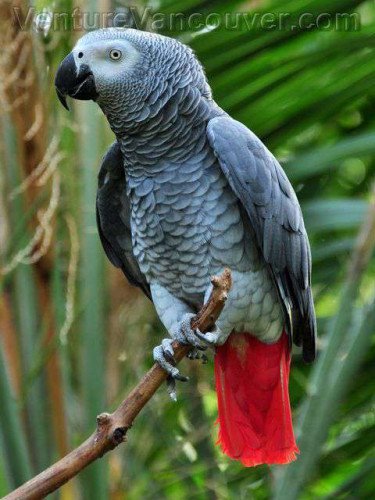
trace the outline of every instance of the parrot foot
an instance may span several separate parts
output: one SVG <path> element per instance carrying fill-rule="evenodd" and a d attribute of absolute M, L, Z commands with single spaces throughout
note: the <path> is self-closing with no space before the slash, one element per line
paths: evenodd
<path fill-rule="evenodd" d="M 212 347 L 224 344 L 229 335 L 222 332 L 219 327 L 215 326 L 215 329 L 204 334 L 198 329 L 191 329 L 191 320 L 194 315 L 190 313 L 184 315 L 182 320 L 171 333 L 171 336 L 180 343 L 190 345 L 196 350 L 204 351 L 208 347 Z M 189 358 L 193 360 L 198 358 Z"/>
<path fill-rule="evenodd" d="M 181 375 L 178 369 L 175 365 L 174 355 L 174 351 L 172 346 L 173 340 L 168 338 L 162 340 L 162 345 L 156 346 L 153 350 L 153 355 L 154 361 L 158 363 L 170 376 L 177 380 L 183 381 L 184 382 L 189 380 L 188 377 Z"/>
<path fill-rule="evenodd" d="M 168 374 L 167 383 L 167 389 L 172 400 L 177 401 L 176 390 L 176 380 L 183 381 L 189 381 L 188 377 L 183 376 L 175 365 L 173 345 L 173 341 L 177 341 L 183 344 L 193 346 L 187 357 L 191 360 L 201 359 L 203 363 L 207 363 L 207 357 L 199 351 L 207 350 L 207 345 L 203 342 L 197 336 L 198 331 L 193 331 L 190 325 L 193 314 L 187 313 L 171 332 L 171 338 L 167 338 L 163 339 L 161 345 L 157 346 L 153 349 L 153 355 L 154 361 L 158 363 Z"/>
<path fill-rule="evenodd" d="M 205 334 L 201 333 L 198 329 L 193 330 L 191 327 L 191 320 L 195 315 L 188 312 L 171 332 L 171 338 L 163 339 L 161 345 L 156 346 L 153 350 L 154 361 L 158 363 L 168 374 L 167 383 L 167 389 L 172 400 L 177 401 L 176 390 L 176 380 L 185 382 L 189 380 L 188 377 L 183 376 L 175 365 L 173 345 L 173 341 L 177 341 L 185 345 L 190 345 L 192 348 L 187 356 L 191 360 L 201 359 L 203 364 L 207 363 L 207 356 L 199 351 L 205 351 L 209 346 L 212 347 L 223 344 L 226 340 L 228 336 L 223 334 L 221 330 L 217 327 L 212 331 Z"/>
<path fill-rule="evenodd" d="M 158 363 L 168 374 L 167 383 L 167 389 L 171 399 L 174 401 L 177 401 L 176 387 L 176 380 L 184 382 L 188 381 L 190 378 L 183 376 L 175 365 L 174 355 L 174 351 L 172 345 L 174 339 L 168 338 L 165 339 L 163 339 L 161 345 L 157 346 L 153 349 L 153 355 L 154 361 Z"/>
<path fill-rule="evenodd" d="M 177 325 L 171 332 L 171 335 L 174 340 L 176 340 L 182 344 L 191 345 L 195 350 L 199 350 L 203 351 L 207 349 L 207 345 L 199 339 L 196 333 L 200 330 L 193 330 L 191 327 L 191 320 L 195 315 L 191 313 L 187 313 Z"/>

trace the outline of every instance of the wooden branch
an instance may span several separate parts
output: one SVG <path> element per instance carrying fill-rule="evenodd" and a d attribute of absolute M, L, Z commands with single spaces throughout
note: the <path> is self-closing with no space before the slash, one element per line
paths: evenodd
<path fill-rule="evenodd" d="M 103 413 L 97 417 L 97 429 L 89 438 L 78 447 L 53 465 L 6 496 L 3 500 L 24 500 L 39 499 L 58 489 L 88 465 L 125 441 L 125 437 L 135 418 L 161 385 L 168 378 L 166 373 L 156 362 L 151 369 L 146 373 L 139 383 L 112 414 Z M 192 320 L 192 327 L 204 332 L 212 329 L 223 308 L 232 283 L 230 269 L 225 269 L 222 275 L 213 277 L 211 281 L 213 286 L 212 292 L 209 299 L 199 312 Z M 176 364 L 189 353 L 191 347 L 174 342 L 174 346 Z"/>

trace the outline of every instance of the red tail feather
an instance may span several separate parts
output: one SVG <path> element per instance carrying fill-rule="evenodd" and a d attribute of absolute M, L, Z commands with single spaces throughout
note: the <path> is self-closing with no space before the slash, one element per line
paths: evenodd
<path fill-rule="evenodd" d="M 217 348 L 215 359 L 215 373 L 219 415 L 218 420 L 220 428 L 218 441 L 224 453 L 234 459 L 239 460 L 246 466 L 253 466 L 263 464 L 284 464 L 295 460 L 299 451 L 294 438 L 288 389 L 290 362 L 290 356 L 287 336 L 284 332 L 279 341 L 273 344 L 266 344 L 247 333 L 232 333 L 225 344 Z"/>

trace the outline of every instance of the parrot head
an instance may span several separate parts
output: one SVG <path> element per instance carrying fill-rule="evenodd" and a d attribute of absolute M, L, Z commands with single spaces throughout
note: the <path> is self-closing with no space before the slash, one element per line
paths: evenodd
<path fill-rule="evenodd" d="M 107 115 L 118 111 L 135 116 L 145 115 L 145 105 L 149 110 L 161 97 L 164 102 L 178 89 L 190 85 L 200 87 L 202 92 L 209 93 L 209 88 L 202 68 L 191 49 L 174 39 L 157 34 L 122 28 L 108 28 L 90 32 L 80 38 L 72 51 L 61 63 L 56 74 L 55 81 L 56 92 L 62 104 L 69 110 L 66 99 L 67 95 L 75 99 L 96 101 Z"/>

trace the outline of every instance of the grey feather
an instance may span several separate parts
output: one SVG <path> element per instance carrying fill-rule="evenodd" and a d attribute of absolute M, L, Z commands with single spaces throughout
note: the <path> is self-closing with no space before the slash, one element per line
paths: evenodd
<path fill-rule="evenodd" d="M 97 223 L 99 235 L 104 249 L 108 258 L 114 266 L 121 268 L 124 274 L 130 283 L 141 288 L 148 298 L 151 298 L 149 286 L 134 256 L 132 247 L 130 223 L 130 206 L 128 198 L 126 194 L 126 184 L 121 149 L 116 141 L 109 149 L 103 159 L 99 173 L 96 206 Z"/>
<path fill-rule="evenodd" d="M 285 314 L 289 317 L 290 333 L 297 344 L 303 344 L 303 356 L 306 361 L 312 361 L 315 357 L 316 322 L 310 284 L 311 266 L 311 257 L 309 244 L 299 204 L 292 187 L 278 162 L 257 137 L 243 125 L 227 116 L 214 117 L 208 124 L 207 129 L 208 139 L 230 184 L 246 211 L 256 235 L 257 243 L 269 265 L 283 305 Z"/>

